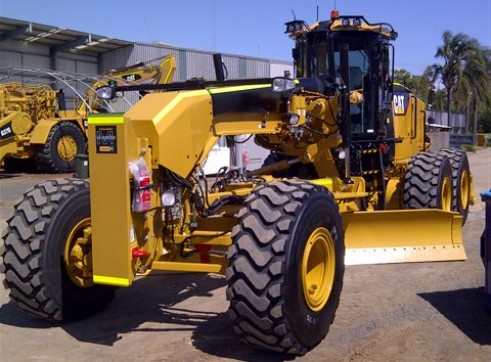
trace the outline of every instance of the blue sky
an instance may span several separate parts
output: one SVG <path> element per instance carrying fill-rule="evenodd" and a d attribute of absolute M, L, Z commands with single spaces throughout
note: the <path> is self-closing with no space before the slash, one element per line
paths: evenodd
<path fill-rule="evenodd" d="M 29 21 L 102 35 L 125 40 L 148 43 L 159 41 L 176 46 L 290 61 L 292 42 L 284 33 L 284 22 L 291 20 L 293 11 L 297 18 L 312 23 L 316 21 L 317 5 L 321 21 L 327 19 L 335 4 L 342 15 L 364 15 L 369 22 L 390 22 L 399 34 L 396 45 L 396 67 L 406 69 L 415 74 L 420 74 L 426 66 L 435 62 L 435 50 L 441 43 L 441 35 L 445 29 L 455 32 L 464 32 L 480 41 L 485 46 L 491 47 L 491 0 L 416 0 L 398 1 L 376 0 L 176 0 L 84 0 L 80 1 L 56 0 L 0 0 L 0 16 Z"/>

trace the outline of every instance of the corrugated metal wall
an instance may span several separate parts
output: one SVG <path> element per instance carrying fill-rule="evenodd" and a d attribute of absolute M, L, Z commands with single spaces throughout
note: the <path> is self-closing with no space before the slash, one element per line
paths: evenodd
<path fill-rule="evenodd" d="M 135 44 L 131 49 L 129 47 L 106 53 L 102 55 L 102 63 L 104 71 L 111 69 L 132 65 L 142 61 L 146 62 L 156 60 L 164 57 L 169 54 L 173 55 L 176 60 L 176 64 L 177 68 L 174 77 L 174 81 L 183 81 L 194 78 L 203 78 L 207 80 L 212 80 L 216 79 L 215 75 L 212 52 L 189 49 L 185 49 L 159 44 Z M 228 73 L 228 79 L 261 78 L 270 76 L 270 66 L 271 62 L 267 59 L 263 59 L 236 55 L 224 54 L 222 58 Z"/>
<path fill-rule="evenodd" d="M 451 120 L 449 125 L 448 118 L 448 113 L 446 112 L 427 110 L 426 113 L 427 122 L 440 125 L 449 126 L 454 128 L 453 133 L 461 132 L 465 130 L 467 122 L 465 114 L 451 113 Z"/>
<path fill-rule="evenodd" d="M 289 72 L 292 77 L 294 76 L 294 71 L 293 62 L 279 61 L 271 61 L 270 66 L 270 76 L 273 77 L 281 77 L 285 76 L 285 71 Z"/>
<path fill-rule="evenodd" d="M 49 47 L 43 46 L 33 43 L 25 43 L 19 46 L 20 43 L 10 40 L 0 42 L 0 76 L 2 82 L 16 82 L 34 84 L 47 84 L 53 86 L 57 89 L 63 89 L 67 103 L 67 107 L 72 108 L 80 100 L 73 89 L 81 93 L 85 92 L 86 86 L 78 82 L 74 81 L 68 85 L 61 81 L 57 81 L 52 77 L 47 76 L 44 72 L 52 68 L 50 53 Z M 64 52 L 57 52 L 55 60 L 55 71 L 74 74 L 85 74 L 94 75 L 98 74 L 99 69 L 98 64 L 98 57 Z M 31 71 L 8 71 L 4 68 L 26 68 L 39 69 L 39 72 Z"/>
<path fill-rule="evenodd" d="M 169 54 L 174 56 L 177 67 L 173 81 L 184 81 L 194 78 L 202 78 L 206 80 L 216 80 L 213 59 L 213 52 L 181 48 L 164 44 L 150 44 L 136 43 L 99 55 L 85 55 L 69 52 L 58 52 L 53 70 L 74 75 L 87 75 L 94 76 L 112 69 L 133 65 L 140 62 L 157 61 Z M 1 68 L 12 67 L 23 67 L 39 69 L 45 71 L 50 70 L 53 66 L 49 47 L 38 43 L 23 43 L 21 47 L 17 41 L 6 40 L 0 42 L 0 82 L 42 83 L 51 85 L 58 89 L 64 89 L 67 106 L 71 108 L 75 105 L 75 100 L 81 101 L 75 93 L 84 93 L 87 85 L 76 81 L 68 85 L 60 81 L 56 82 L 53 77 L 46 76 L 43 72 L 36 73 L 32 72 L 10 72 L 8 76 Z M 227 54 L 223 54 L 222 59 L 225 65 L 227 79 L 265 78 L 283 75 L 283 69 L 288 67 L 288 62 L 274 61 L 267 59 Z"/>
<path fill-rule="evenodd" d="M 163 44 L 150 44 L 136 43 L 136 44 L 120 48 L 103 54 L 98 57 L 65 52 L 56 53 L 56 70 L 69 73 L 88 74 L 97 74 L 112 69 L 128 66 L 144 61 L 153 61 L 170 54 L 175 57 L 177 65 L 174 81 L 183 81 L 193 78 L 203 78 L 207 80 L 215 80 L 215 74 L 213 60 L 213 52 L 181 48 Z M 29 67 L 43 69 L 51 69 L 51 59 L 48 47 L 37 44 L 24 44 L 20 48 L 18 42 L 8 40 L 0 42 L 0 68 L 9 67 Z M 282 75 L 278 69 L 285 69 L 285 62 L 277 62 L 266 59 L 228 54 L 223 54 L 223 61 L 227 69 L 228 79 L 259 78 Z M 25 74 L 11 80 L 27 82 L 32 80 L 30 75 Z"/>
<path fill-rule="evenodd" d="M 48 47 L 32 44 L 24 44 L 20 48 L 19 43 L 8 40 L 0 43 L 0 68 L 11 67 L 26 67 L 42 69 L 44 70 L 51 69 L 51 61 Z M 98 74 L 98 57 L 63 52 L 59 52 L 56 56 L 55 70 L 64 72 L 86 74 Z M 29 82 L 35 76 L 25 73 L 20 76 L 16 80 L 25 82 Z"/>

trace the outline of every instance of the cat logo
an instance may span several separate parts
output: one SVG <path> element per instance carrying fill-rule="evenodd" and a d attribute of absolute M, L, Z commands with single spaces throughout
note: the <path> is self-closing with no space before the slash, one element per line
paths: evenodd
<path fill-rule="evenodd" d="M 142 78 L 141 77 L 141 76 L 137 74 L 128 74 L 121 77 L 128 82 L 134 82 Z"/>
<path fill-rule="evenodd" d="M 406 112 L 407 103 L 406 101 L 407 97 L 403 94 L 394 94 L 393 99 L 393 106 L 394 114 L 399 115 L 404 115 Z"/>

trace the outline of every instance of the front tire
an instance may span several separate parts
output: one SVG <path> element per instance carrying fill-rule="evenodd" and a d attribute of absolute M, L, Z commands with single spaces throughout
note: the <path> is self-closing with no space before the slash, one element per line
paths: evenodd
<path fill-rule="evenodd" d="M 107 286 L 93 285 L 92 280 L 89 183 L 83 180 L 71 179 L 58 179 L 44 182 L 33 187 L 16 206 L 13 216 L 8 220 L 8 228 L 0 254 L 2 258 L 1 270 L 5 275 L 5 287 L 10 290 L 10 297 L 20 309 L 35 317 L 56 321 L 81 319 L 102 310 L 113 297 L 115 289 Z"/>
<path fill-rule="evenodd" d="M 226 276 L 228 282 L 227 297 L 230 301 L 229 314 L 236 330 L 242 339 L 258 348 L 287 353 L 301 355 L 315 347 L 326 335 L 334 319 L 342 288 L 344 271 L 344 233 L 337 205 L 331 193 L 326 189 L 306 182 L 292 181 L 282 181 L 259 187 L 248 197 L 238 216 L 238 225 L 232 230 L 233 243 L 228 252 L 229 264 Z"/>

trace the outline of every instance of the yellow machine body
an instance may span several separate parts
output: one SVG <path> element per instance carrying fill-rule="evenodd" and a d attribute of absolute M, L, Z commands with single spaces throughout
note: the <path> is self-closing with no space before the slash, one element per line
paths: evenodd
<path fill-rule="evenodd" d="M 293 53 L 297 78 L 225 80 L 221 58 L 213 55 L 217 81 L 195 79 L 179 83 L 135 85 L 108 84 L 96 92 L 107 102 L 127 91 L 143 95 L 125 114 L 97 112 L 88 117 L 88 134 L 90 181 L 73 178 L 46 181 L 28 191 L 8 222 L 8 232 L 0 252 L 1 268 L 12 299 L 25 311 L 39 317 L 56 320 L 90 315 L 101 310 L 112 298 L 116 287 L 127 287 L 153 270 L 188 272 L 217 273 L 225 275 L 230 318 L 242 340 L 262 349 L 301 355 L 318 345 L 328 332 L 340 301 L 345 265 L 465 260 L 461 229 L 473 200 L 471 172 L 465 152 L 451 148 L 429 153 L 425 133 L 425 105 L 407 89 L 391 82 L 391 42 L 397 35 L 389 23 L 369 24 L 362 16 L 335 17 L 308 28 L 302 20 L 287 22 L 287 33 L 296 41 Z M 203 169 L 217 142 L 229 144 L 234 160 L 210 176 Z M 247 169 L 247 153 L 240 153 L 240 144 L 253 137 L 256 144 L 270 151 L 259 169 Z M 57 120 L 50 114 L 37 120 L 40 127 L 33 139 L 41 141 Z M 31 124 L 19 107 L 17 115 L 6 114 L 19 132 L 25 132 Z"/>
<path fill-rule="evenodd" d="M 313 164 L 321 177 L 309 181 L 330 190 L 338 203 L 345 229 L 346 265 L 403 262 L 462 260 L 466 257 L 462 242 L 462 218 L 458 213 L 441 210 L 404 210 L 401 201 L 403 174 L 411 155 L 424 147 L 424 140 L 416 141 L 410 137 L 416 132 L 424 133 L 421 124 L 410 104 L 406 115 L 396 116 L 396 132 L 407 141 L 402 142 L 403 148 L 395 153 L 399 161 L 388 173 L 386 209 L 377 212 L 378 194 L 367 189 L 364 177 L 352 177 L 352 183 L 345 183 L 337 170 L 331 149 L 339 146 L 341 138 L 329 108 L 337 107 L 335 99 L 307 93 L 301 96 L 295 96 L 289 104 L 288 114 L 299 115 L 296 128 L 307 121 L 303 114 L 316 112 L 320 121 L 315 126 L 319 132 L 328 132 L 330 136 L 316 141 L 316 133 L 305 134 L 296 138 L 287 138 L 292 128 L 276 105 L 280 98 L 267 83 L 236 86 L 214 87 L 197 90 L 150 93 L 123 115 L 94 115 L 89 118 L 89 131 L 94 282 L 122 286 L 130 285 L 136 273 L 155 269 L 187 271 L 223 272 L 226 265 L 225 251 L 232 243 L 230 231 L 235 224 L 239 206 L 227 205 L 211 217 L 194 214 L 190 193 L 184 192 L 181 196 L 183 214 L 170 225 L 163 221 L 169 209 L 161 204 L 162 186 L 169 172 L 181 179 L 189 179 L 198 171 L 219 137 L 243 134 L 256 134 L 264 145 L 266 138 L 272 148 L 279 144 L 295 153 L 300 158 Z M 145 212 L 132 212 L 132 198 L 137 190 L 133 187 L 135 180 L 128 168 L 129 162 L 143 159 L 152 180 L 150 209 Z M 247 196 L 258 185 L 257 181 L 232 184 L 207 194 L 207 203 L 211 204 L 223 198 L 233 196 Z M 228 106 L 244 99 L 266 103 L 268 112 L 251 111 L 246 103 L 234 108 Z M 273 165 L 247 173 L 261 175 L 261 180 L 275 180 L 270 176 Z M 410 131 L 413 125 L 420 128 Z"/>

